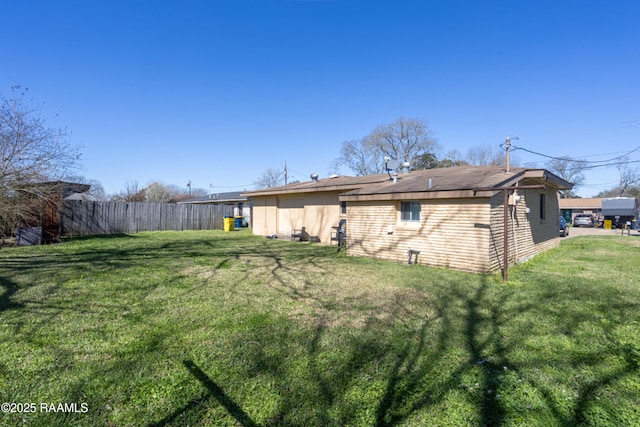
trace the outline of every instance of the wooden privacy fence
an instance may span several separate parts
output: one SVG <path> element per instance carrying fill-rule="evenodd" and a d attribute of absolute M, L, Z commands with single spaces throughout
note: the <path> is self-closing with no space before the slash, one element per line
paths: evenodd
<path fill-rule="evenodd" d="M 143 231 L 190 230 L 202 230 L 223 229 L 223 219 L 225 212 L 223 205 L 203 204 L 199 205 L 191 204 L 148 203 L 134 202 L 101 202 L 69 200 L 63 202 L 60 208 L 60 223 L 61 235 L 67 236 L 112 234 L 121 233 L 134 233 Z"/>

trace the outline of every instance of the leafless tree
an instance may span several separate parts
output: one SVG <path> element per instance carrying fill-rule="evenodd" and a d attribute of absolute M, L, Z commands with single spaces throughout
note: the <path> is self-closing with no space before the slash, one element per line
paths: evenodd
<path fill-rule="evenodd" d="M 140 187 L 136 180 L 126 182 L 124 190 L 117 194 L 112 197 L 112 201 L 133 202 L 143 202 L 145 197 L 144 189 Z"/>
<path fill-rule="evenodd" d="M 620 160 L 616 167 L 619 172 L 619 183 L 618 187 L 620 195 L 624 195 L 631 186 L 637 186 L 640 182 L 640 169 L 630 167 L 629 158 L 626 156 Z"/>
<path fill-rule="evenodd" d="M 342 146 L 341 153 L 338 163 L 347 166 L 357 175 L 367 175 L 385 172 L 384 167 L 384 156 L 402 162 L 410 161 L 423 154 L 436 152 L 438 147 L 432 132 L 424 120 L 400 118 L 391 123 L 377 126 L 369 135 L 360 139 L 345 141 Z"/>
<path fill-rule="evenodd" d="M 140 187 L 137 181 L 130 181 L 126 183 L 125 189 L 118 194 L 112 197 L 112 201 L 144 202 L 167 203 L 174 203 L 180 199 L 203 196 L 207 194 L 206 190 L 201 188 L 192 188 L 190 195 L 188 189 L 180 186 L 170 184 L 166 184 L 159 181 L 152 181 L 145 187 Z"/>
<path fill-rule="evenodd" d="M 436 143 L 431 130 L 424 121 L 416 119 L 410 119 L 400 118 L 392 123 L 378 126 L 368 138 L 370 144 L 376 149 L 384 155 L 401 162 L 411 161 L 416 156 L 421 153 L 428 152 L 434 152 L 436 148 Z"/>
<path fill-rule="evenodd" d="M 167 203 L 173 201 L 178 194 L 170 188 L 170 187 L 159 182 L 153 182 L 144 187 L 144 199 L 146 202 Z"/>
<path fill-rule="evenodd" d="M 279 186 L 284 184 L 284 173 L 276 168 L 268 168 L 262 173 L 254 183 L 254 187 L 257 189 L 267 188 L 271 188 Z"/>
<path fill-rule="evenodd" d="M 348 167 L 358 176 L 370 175 L 383 172 L 383 156 L 374 148 L 372 144 L 368 143 L 367 138 L 356 140 L 352 140 L 343 142 L 341 150 L 341 156 L 336 163 L 339 165 L 344 165 Z"/>
<path fill-rule="evenodd" d="M 50 199 L 46 189 L 54 188 L 50 186 L 43 186 L 42 182 L 60 180 L 76 168 L 80 157 L 79 148 L 71 145 L 66 139 L 67 129 L 50 127 L 40 113 L 40 109 L 32 106 L 31 101 L 26 98 L 27 89 L 22 89 L 18 86 L 14 86 L 10 97 L 0 96 L 0 234 L 12 232 L 16 225 L 26 220 L 30 216 L 34 201 L 42 201 Z"/>
<path fill-rule="evenodd" d="M 466 161 L 470 164 L 483 166 L 486 165 L 497 166 L 501 166 L 505 164 L 505 151 L 493 148 L 489 145 L 483 145 L 467 149 Z M 511 159 L 511 163 L 515 165 L 513 156 Z"/>
<path fill-rule="evenodd" d="M 585 161 L 573 159 L 567 156 L 555 158 L 547 162 L 546 168 L 563 179 L 574 184 L 573 189 L 569 190 L 560 191 L 560 196 L 563 198 L 575 197 L 575 190 L 584 183 L 585 177 L 583 173 L 587 165 Z"/>

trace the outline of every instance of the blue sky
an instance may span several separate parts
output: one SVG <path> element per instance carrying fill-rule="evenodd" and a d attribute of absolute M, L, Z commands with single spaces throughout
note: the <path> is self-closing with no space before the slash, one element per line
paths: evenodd
<path fill-rule="evenodd" d="M 282 168 L 286 160 L 291 178 L 305 180 L 314 172 L 327 177 L 344 141 L 366 136 L 374 127 L 404 117 L 426 120 L 444 152 L 488 145 L 497 149 L 507 135 L 518 135 L 517 145 L 543 154 L 602 160 L 640 146 L 640 104 L 640 1 L 602 1 L 544 0 L 530 1 L 297 0 L 66 1 L 23 1 L 4 2 L 0 9 L 0 37 L 4 43 L 0 59 L 0 93 L 8 94 L 12 85 L 27 87 L 53 125 L 68 126 L 72 143 L 82 146 L 82 176 L 101 182 L 108 193 L 117 193 L 133 180 L 143 186 L 152 181 L 210 189 L 216 192 L 249 189 L 266 168 Z M 617 183 L 618 171 L 611 167 L 590 170 L 580 195 L 590 196 Z M 520 162 L 544 167 L 545 158 L 521 151 L 513 153 Z M 640 151 L 630 157 L 639 161 Z"/>

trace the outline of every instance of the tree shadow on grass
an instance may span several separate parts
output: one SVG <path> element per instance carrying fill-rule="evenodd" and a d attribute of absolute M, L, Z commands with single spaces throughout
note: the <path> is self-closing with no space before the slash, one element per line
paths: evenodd
<path fill-rule="evenodd" d="M 258 426 L 244 410 L 217 384 L 191 360 L 184 360 L 182 363 L 186 368 L 207 390 L 200 398 L 194 399 L 188 404 L 174 412 L 160 421 L 150 424 L 149 427 L 163 427 L 178 422 L 182 424 L 188 420 L 190 422 L 197 422 L 206 410 L 205 403 L 213 399 L 225 409 L 235 420 L 239 424 L 244 427 L 256 427 Z"/>
<path fill-rule="evenodd" d="M 535 323 L 523 320 L 524 316 L 566 321 L 556 334 L 564 334 L 563 339 L 572 340 L 571 331 L 590 319 L 591 312 L 553 303 L 578 297 L 593 305 L 600 303 L 608 321 L 620 326 L 632 309 L 628 306 L 608 306 L 597 299 L 590 286 L 581 294 L 569 294 L 561 282 L 547 283 L 537 296 L 519 302 L 517 288 L 492 284 L 488 276 L 464 276 L 445 273 L 432 275 L 432 270 L 415 270 L 428 277 L 422 288 L 428 298 L 418 307 L 405 299 L 381 302 L 370 308 L 352 307 L 347 300 L 335 303 L 318 278 L 331 272 L 322 251 L 301 251 L 299 245 L 257 241 L 228 251 L 221 242 L 195 241 L 175 242 L 163 246 L 158 256 L 168 259 L 178 256 L 200 256 L 202 251 L 212 258 L 211 269 L 221 270 L 249 256 L 266 258 L 264 283 L 283 296 L 321 313 L 311 326 L 269 317 L 268 307 L 245 315 L 257 317 L 264 314 L 266 322 L 249 323 L 245 317 L 245 329 L 229 329 L 233 335 L 224 349 L 241 374 L 222 380 L 205 374 L 208 367 L 226 360 L 183 360 L 182 365 L 206 390 L 189 402 L 151 425 L 158 426 L 208 423 L 211 406 L 218 406 L 227 418 L 243 426 L 258 426 L 247 402 L 234 401 L 236 382 L 264 377 L 272 383 L 277 404 L 264 425 L 332 425 L 363 424 L 363 405 L 370 414 L 366 420 L 370 425 L 387 426 L 428 421 L 416 417 L 439 411 L 457 411 L 446 407 L 452 394 L 463 395 L 455 398 L 473 408 L 466 421 L 472 425 L 499 425 L 508 423 L 515 416 L 532 415 L 525 408 L 517 415 L 509 404 L 527 404 L 526 397 L 506 403 L 496 395 L 511 386 L 503 374 L 506 368 L 531 388 L 544 403 L 541 408 L 556 425 L 589 424 L 589 412 L 604 389 L 638 372 L 639 347 L 610 340 L 611 346 L 602 353 L 587 348 L 585 357 L 575 364 L 570 358 L 558 359 L 543 354 L 540 360 L 516 359 L 514 348 L 526 348 L 528 339 L 542 332 L 527 329 Z M 606 373 L 600 372 L 583 382 L 569 414 L 558 406 L 548 378 L 539 379 L 530 372 L 553 363 L 569 370 L 587 369 L 616 354 L 627 363 Z M 142 247 L 86 252 L 85 264 L 138 263 L 155 251 Z M 13 299 L 19 287 L 8 279 L 0 278 L 4 291 L 0 296 L 0 311 L 20 307 Z M 363 326 L 355 328 L 323 323 L 322 314 L 341 319 L 355 313 L 367 318 Z M 48 260 L 44 265 L 53 272 L 78 262 L 76 254 Z M 158 345 L 172 336 L 168 334 L 153 339 L 136 351 L 141 355 L 155 351 Z M 380 391 L 369 391 L 376 397 L 361 398 L 356 388 L 369 386 L 362 377 L 380 386 Z M 25 261 L 20 267 L 30 269 L 43 268 L 43 263 Z M 615 335 L 612 326 L 601 331 L 607 336 Z M 381 319 L 376 310 L 394 314 Z M 612 317 L 606 310 L 620 312 L 621 318 Z M 296 373 L 305 375 L 305 381 L 296 382 Z M 299 362 L 296 372 L 287 360 Z M 311 266 L 318 276 L 306 274 Z"/>
<path fill-rule="evenodd" d="M 23 308 L 23 304 L 13 301 L 12 298 L 18 291 L 19 287 L 12 281 L 2 277 L 0 277 L 0 289 L 3 289 L 0 295 L 0 313 L 7 310 L 18 309 Z"/>
<path fill-rule="evenodd" d="M 470 288 L 452 287 L 435 302 L 438 314 L 435 319 L 423 323 L 415 345 L 408 345 L 396 355 L 396 361 L 388 374 L 386 392 L 377 407 L 376 426 L 390 426 L 400 424 L 422 409 L 443 404 L 450 393 L 460 389 L 468 393 L 468 399 L 474 403 L 478 410 L 475 416 L 479 425 L 500 425 L 505 416 L 494 391 L 500 388 L 500 376 L 494 374 L 500 371 L 502 366 L 509 364 L 507 355 L 508 351 L 501 339 L 500 328 L 503 315 L 500 308 L 505 301 L 491 302 L 487 294 L 490 286 L 483 276 L 474 294 Z M 462 357 L 445 376 L 437 374 L 439 359 L 451 358 L 449 354 L 456 342 L 465 344 L 467 357 Z M 442 325 L 436 341 L 429 341 L 430 331 L 435 321 Z M 475 378 L 475 385 L 465 383 L 469 377 Z M 460 339 L 451 339 L 454 334 L 462 334 Z"/>

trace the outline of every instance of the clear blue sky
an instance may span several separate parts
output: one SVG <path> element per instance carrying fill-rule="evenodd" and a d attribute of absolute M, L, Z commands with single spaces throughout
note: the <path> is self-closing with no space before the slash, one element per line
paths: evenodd
<path fill-rule="evenodd" d="M 153 180 L 184 186 L 190 180 L 194 186 L 217 192 L 249 189 L 265 168 L 281 168 L 286 160 L 292 179 L 307 180 L 312 171 L 327 177 L 344 141 L 366 136 L 376 125 L 389 123 L 402 116 L 427 120 L 444 151 L 456 149 L 464 154 L 468 148 L 483 145 L 499 146 L 508 135 L 518 135 L 517 145 L 546 154 L 599 160 L 640 146 L 640 112 L 640 3 L 636 0 L 605 1 L 543 0 L 530 1 L 368 0 L 298 1 L 294 0 L 66 1 L 4 1 L 0 7 L 0 92 L 8 94 L 12 85 L 26 86 L 34 100 L 44 103 L 43 113 L 53 124 L 69 127 L 72 143 L 83 146 L 82 176 L 101 182 L 109 194 L 121 191 L 127 182 L 136 181 L 143 186 Z M 587 197 L 616 184 L 618 174 L 614 167 L 588 171 L 586 185 L 578 193 Z M 519 162 L 544 166 L 545 158 L 518 151 Z"/>

